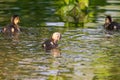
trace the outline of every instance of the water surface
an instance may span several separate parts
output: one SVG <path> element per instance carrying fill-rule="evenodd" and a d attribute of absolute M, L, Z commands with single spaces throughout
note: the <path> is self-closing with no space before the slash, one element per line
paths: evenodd
<path fill-rule="evenodd" d="M 104 23 L 105 14 L 109 14 L 112 15 L 114 20 L 120 21 L 120 9 L 118 8 L 120 4 L 120 0 L 100 0 L 98 5 L 97 3 L 96 5 L 96 1 L 91 2 L 90 8 L 90 12 L 92 12 L 93 16 L 88 17 L 89 21 L 89 22 L 85 23 L 82 25 L 78 27 L 74 26 L 64 26 L 65 24 L 66 23 L 61 20 L 60 21 L 60 16 L 54 14 L 54 13 L 58 8 L 58 4 L 56 0 L 51 1 L 51 0 L 46 1 L 44 0 L 27 1 L 21 0 L 19 1 L 15 0 L 11 0 L 7 1 L 1 0 L 0 3 L 0 24 L 1 28 L 8 23 L 9 23 L 10 16 L 13 14 L 19 14 L 21 18 L 20 26 L 23 28 L 23 32 L 21 32 L 19 37 L 19 41 L 17 42 L 11 40 L 7 40 L 3 38 L 2 33 L 0 36 L 0 79 L 3 80 L 59 80 L 57 79 L 64 80 L 119 80 L 120 78 L 120 48 L 119 50 L 120 44 L 120 36 L 119 32 L 113 32 L 113 34 L 108 36 L 104 31 L 102 27 Z M 41 48 L 41 44 L 45 39 L 49 38 L 55 30 L 62 33 L 62 38 L 60 42 L 59 43 L 59 47 L 60 51 L 58 50 L 54 50 L 59 53 L 61 52 L 61 56 L 56 58 L 55 56 L 54 58 L 53 52 L 46 52 Z M 104 1 L 104 3 L 100 3 L 100 1 Z"/>

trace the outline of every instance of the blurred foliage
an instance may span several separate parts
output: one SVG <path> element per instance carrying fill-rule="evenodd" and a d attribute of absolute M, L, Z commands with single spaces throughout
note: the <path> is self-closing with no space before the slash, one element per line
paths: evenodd
<path fill-rule="evenodd" d="M 60 10 L 59 8 L 56 12 L 56 14 L 60 15 L 63 21 L 76 23 L 83 22 L 81 23 L 87 22 L 87 19 L 88 15 L 87 17 L 88 12 L 89 0 L 60 0 L 64 2 L 65 3 L 61 4 Z"/>

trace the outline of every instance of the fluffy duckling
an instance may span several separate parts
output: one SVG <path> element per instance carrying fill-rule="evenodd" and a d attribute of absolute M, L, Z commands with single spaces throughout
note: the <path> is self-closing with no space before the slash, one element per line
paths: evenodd
<path fill-rule="evenodd" d="M 11 23 L 7 25 L 7 26 L 3 28 L 2 32 L 6 35 L 10 37 L 16 35 L 14 34 L 20 32 L 20 28 L 19 28 L 18 24 L 20 21 L 19 16 L 17 15 L 13 15 L 11 18 Z"/>
<path fill-rule="evenodd" d="M 111 16 L 106 16 L 105 21 L 104 28 L 107 30 L 119 30 L 120 28 L 120 23 L 119 23 L 112 21 L 112 20 Z"/>
<path fill-rule="evenodd" d="M 56 32 L 52 34 L 51 38 L 45 41 L 42 45 L 42 46 L 46 51 L 49 50 L 53 49 L 58 47 L 58 43 L 57 45 L 58 42 L 61 38 L 61 33 L 57 32 Z"/>

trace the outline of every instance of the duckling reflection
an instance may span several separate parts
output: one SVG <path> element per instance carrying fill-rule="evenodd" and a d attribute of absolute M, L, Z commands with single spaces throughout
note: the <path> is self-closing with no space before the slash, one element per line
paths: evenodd
<path fill-rule="evenodd" d="M 120 23 L 116 22 L 112 20 L 111 16 L 106 16 L 105 21 L 104 28 L 107 30 L 119 30 L 120 28 Z"/>
<path fill-rule="evenodd" d="M 61 38 L 61 33 L 57 32 L 53 33 L 51 38 L 45 41 L 42 45 L 43 48 L 47 51 L 49 51 L 50 50 L 58 47 L 58 42 Z"/>
<path fill-rule="evenodd" d="M 6 26 L 2 29 L 2 33 L 4 34 L 5 38 L 9 39 L 18 40 L 18 38 L 20 30 L 18 23 L 20 22 L 20 20 L 18 15 L 13 15 L 11 18 L 11 23 Z"/>
<path fill-rule="evenodd" d="M 51 53 L 53 57 L 61 57 L 61 53 L 60 49 L 56 48 L 52 49 L 51 48 Z"/>

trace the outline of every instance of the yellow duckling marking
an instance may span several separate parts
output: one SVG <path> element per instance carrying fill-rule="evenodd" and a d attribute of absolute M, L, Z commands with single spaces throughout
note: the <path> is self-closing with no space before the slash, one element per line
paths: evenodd
<path fill-rule="evenodd" d="M 11 28 L 11 32 L 13 33 L 15 31 L 14 28 Z"/>
<path fill-rule="evenodd" d="M 117 28 L 117 26 L 114 26 L 115 31 Z"/>
<path fill-rule="evenodd" d="M 54 45 L 53 42 L 50 42 L 50 44 Z"/>
<path fill-rule="evenodd" d="M 46 47 L 46 44 L 43 44 L 44 47 Z"/>

